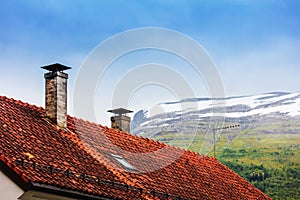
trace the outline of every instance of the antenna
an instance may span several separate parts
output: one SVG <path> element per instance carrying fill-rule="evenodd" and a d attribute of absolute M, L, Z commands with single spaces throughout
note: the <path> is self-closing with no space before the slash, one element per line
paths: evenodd
<path fill-rule="evenodd" d="M 220 130 L 233 129 L 240 127 L 240 124 L 230 124 L 232 125 L 221 126 L 223 127 L 218 127 L 213 129 L 213 141 L 214 145 L 213 149 L 214 153 L 214 157 L 216 158 L 216 147 L 215 134 L 217 130 Z"/>

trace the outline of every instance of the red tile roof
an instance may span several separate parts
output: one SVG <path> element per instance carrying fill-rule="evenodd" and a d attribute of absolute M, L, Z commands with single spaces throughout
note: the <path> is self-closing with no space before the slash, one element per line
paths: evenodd
<path fill-rule="evenodd" d="M 177 148 L 152 140 L 135 136 L 99 125 L 68 116 L 67 129 L 60 129 L 45 117 L 45 109 L 4 97 L 0 97 L 0 164 L 6 166 L 29 187 L 47 187 L 66 190 L 88 195 L 118 199 L 271 199 L 214 158 Z"/>

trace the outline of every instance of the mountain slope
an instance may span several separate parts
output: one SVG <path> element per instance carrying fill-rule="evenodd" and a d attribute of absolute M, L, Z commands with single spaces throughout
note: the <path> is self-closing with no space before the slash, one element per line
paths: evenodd
<path fill-rule="evenodd" d="M 274 120 L 290 118 L 300 116 L 300 92 L 296 93 L 273 92 L 275 93 L 270 93 L 248 96 L 231 97 L 223 99 L 199 98 L 187 99 L 176 102 L 167 102 L 159 104 L 149 109 L 141 110 L 135 114 L 131 125 L 133 134 L 149 136 L 154 136 L 153 130 L 158 134 L 163 127 L 171 128 L 180 122 L 181 126 L 177 127 L 178 130 L 172 130 L 182 132 L 185 127 L 182 127 L 183 124 L 188 125 L 184 122 L 189 122 L 190 132 L 199 127 L 199 122 L 209 124 L 215 126 L 223 121 L 239 123 L 245 123 L 252 120 L 262 118 L 274 118 Z"/>
<path fill-rule="evenodd" d="M 156 105 L 151 108 L 141 110 L 135 114 L 131 124 L 132 129 L 131 132 L 145 137 L 149 137 L 169 144 L 207 155 L 214 156 L 267 194 L 274 199 L 300 199 L 299 189 L 300 181 L 299 177 L 300 169 L 300 92 L 294 93 L 274 92 L 265 94 L 231 97 L 223 99 L 199 98 L 191 98 L 176 102 L 167 102 Z"/>

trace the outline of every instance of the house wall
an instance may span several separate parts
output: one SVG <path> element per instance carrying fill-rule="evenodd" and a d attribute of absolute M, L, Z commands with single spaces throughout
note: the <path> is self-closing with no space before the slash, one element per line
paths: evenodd
<path fill-rule="evenodd" d="M 1 171 L 0 172 L 0 199 L 3 200 L 17 200 L 24 192 L 21 188 L 12 181 Z"/>
<path fill-rule="evenodd" d="M 63 196 L 52 194 L 43 192 L 28 190 L 30 191 L 25 192 L 20 198 L 20 200 L 78 200 L 80 199 L 76 199 Z"/>
<path fill-rule="evenodd" d="M 0 200 L 49 200 L 76 200 L 76 199 L 47 193 L 43 192 L 35 191 L 28 190 L 30 191 L 25 192 L 16 184 L 1 171 L 0 172 Z"/>

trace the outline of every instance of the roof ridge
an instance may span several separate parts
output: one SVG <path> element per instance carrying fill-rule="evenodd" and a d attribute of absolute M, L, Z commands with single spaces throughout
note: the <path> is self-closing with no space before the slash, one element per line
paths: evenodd
<path fill-rule="evenodd" d="M 197 152 L 190 151 L 189 149 L 186 149 L 168 144 L 163 142 L 159 141 L 149 138 L 144 137 L 139 135 L 137 135 L 122 131 L 111 128 L 110 128 L 107 126 L 102 125 L 102 124 L 87 120 L 80 117 L 72 116 L 68 114 L 67 117 L 73 119 L 81 121 L 89 124 L 98 126 L 98 127 L 106 129 L 111 130 L 118 132 L 122 132 L 122 133 L 137 139 L 141 138 L 145 140 L 149 140 L 155 143 L 159 144 L 163 144 L 169 147 L 179 149 L 177 150 L 182 150 L 187 151 L 193 154 L 197 154 L 201 156 L 208 157 L 212 157 L 201 154 Z M 21 100 L 17 100 L 13 98 L 5 97 L 7 96 L 1 96 L 0 94 L 0 99 L 8 100 L 18 104 L 19 103 L 20 103 L 25 106 L 38 109 L 39 110 L 43 109 L 41 110 L 46 111 L 44 110 L 46 109 L 41 106 L 37 106 L 33 104 L 27 103 L 29 102 L 24 102 Z M 69 130 L 72 132 L 69 128 L 68 130 Z"/>
<path fill-rule="evenodd" d="M 185 149 L 180 147 L 175 146 L 159 141 L 149 138 L 144 137 L 139 135 L 135 135 L 130 133 L 114 129 L 107 126 L 103 126 L 102 124 L 91 121 L 78 117 L 67 114 L 67 116 L 71 121 L 72 119 L 76 120 L 92 125 L 94 125 L 101 128 L 101 129 L 105 129 L 109 131 L 120 132 L 121 132 L 126 135 L 134 138 L 135 139 L 141 139 L 149 141 L 154 143 L 158 145 L 164 145 L 169 148 L 174 148 L 179 150 L 183 150 L 185 152 L 190 153 L 193 155 L 209 158 L 217 160 L 216 158 L 198 153 L 199 152 L 190 151 L 189 149 Z M 10 98 L 6 96 L 1 96 L 0 94 L 0 99 L 17 104 L 31 108 L 33 108 L 39 111 L 44 112 L 45 110 L 46 109 L 41 106 L 37 106 L 33 104 L 19 100 L 13 99 L 15 98 Z M 69 129 L 67 127 L 67 129 L 69 132 L 77 135 L 77 133 L 75 133 Z M 53 125 L 55 124 L 49 123 L 52 125 L 57 129 L 57 126 Z M 48 122 L 50 121 L 45 120 Z"/>
<path fill-rule="evenodd" d="M 23 101 L 18 99 L 19 100 L 5 96 L 0 95 L 0 100 L 3 100 L 7 102 L 11 102 L 19 105 L 25 106 L 31 108 L 33 108 L 39 111 L 45 111 L 45 109 L 41 106 L 37 106 L 37 105 L 26 102 Z"/>
<path fill-rule="evenodd" d="M 149 140 L 155 143 L 160 144 L 164 144 L 164 145 L 180 149 L 185 150 L 185 149 L 178 147 L 173 146 L 150 138 L 148 138 L 141 136 L 129 133 L 124 131 L 118 130 L 111 128 L 110 128 L 107 126 L 103 126 L 102 124 L 93 122 L 88 120 L 82 119 L 83 118 L 68 115 L 68 117 L 72 118 L 76 120 L 82 121 L 82 122 L 94 125 L 99 126 L 102 128 L 107 129 L 109 131 L 120 132 L 128 136 L 130 136 L 136 139 L 140 139 Z"/>

